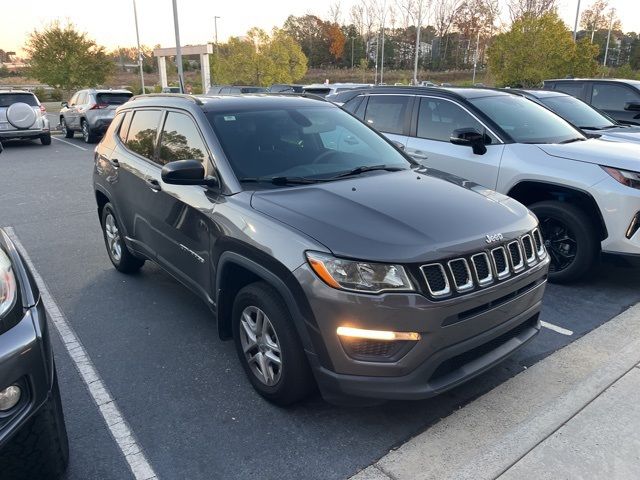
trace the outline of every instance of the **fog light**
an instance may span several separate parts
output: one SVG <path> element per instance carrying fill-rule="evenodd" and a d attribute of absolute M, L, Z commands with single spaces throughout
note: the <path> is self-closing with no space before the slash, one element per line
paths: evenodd
<path fill-rule="evenodd" d="M 13 385 L 5 389 L 0 392 L 0 411 L 7 411 L 13 408 L 20 400 L 22 393 L 20 387 Z"/>
<path fill-rule="evenodd" d="M 419 333 L 413 332 L 399 332 L 389 331 L 371 330 L 348 327 L 341 326 L 337 328 L 337 334 L 342 337 L 348 337 L 387 341 L 406 340 L 410 340 L 415 341 L 420 340 L 421 336 Z"/>

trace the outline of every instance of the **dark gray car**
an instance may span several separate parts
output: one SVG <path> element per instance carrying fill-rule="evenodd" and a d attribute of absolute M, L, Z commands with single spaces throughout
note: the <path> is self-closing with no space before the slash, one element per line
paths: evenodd
<path fill-rule="evenodd" d="M 47 317 L 39 292 L 27 267 L 13 244 L 5 233 L 0 228 L 0 478 L 18 480 L 56 479 L 65 471 L 68 459 L 68 445 L 55 367 L 48 330 Z"/>
<path fill-rule="evenodd" d="M 203 97 L 141 96 L 120 107 L 113 124 L 96 150 L 94 181 L 97 205 L 109 257 L 116 269 L 130 274 L 152 259 L 201 297 L 212 309 L 221 339 L 233 338 L 243 367 L 257 392 L 282 405 L 302 399 L 316 383 L 325 397 L 333 401 L 348 396 L 382 399 L 418 399 L 435 395 L 480 374 L 533 338 L 539 330 L 538 318 L 549 262 L 535 216 L 514 200 L 473 183 L 419 166 L 380 134 L 329 102 L 291 95 Z"/>

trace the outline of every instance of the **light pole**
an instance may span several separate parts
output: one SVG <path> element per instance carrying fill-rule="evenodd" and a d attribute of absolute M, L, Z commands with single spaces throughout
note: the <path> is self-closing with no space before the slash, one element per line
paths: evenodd
<path fill-rule="evenodd" d="M 220 16 L 214 16 L 214 33 L 216 49 L 216 57 L 218 54 L 218 37 L 217 20 L 221 18 Z"/>
<path fill-rule="evenodd" d="M 351 55 L 351 68 L 353 71 L 354 65 L 354 41 L 356 37 L 351 37 L 352 44 Z"/>
<path fill-rule="evenodd" d="M 381 58 L 380 80 L 380 84 L 384 83 L 383 82 L 384 68 L 384 54 L 385 32 L 386 9 L 386 8 L 386 0 L 383 2 L 382 23 L 382 35 Z"/>
<path fill-rule="evenodd" d="M 578 0 L 577 5 L 576 15 L 575 20 L 574 26 L 573 37 L 574 42 L 576 42 L 577 36 L 577 30 L 579 15 L 580 10 L 580 6 L 581 0 Z"/>
<path fill-rule="evenodd" d="M 142 89 L 141 91 L 143 95 L 146 93 L 145 89 L 142 53 L 140 47 L 139 33 L 137 13 L 136 0 L 133 0 L 134 17 L 135 23 L 137 43 L 139 70 L 140 68 L 141 85 Z"/>
<path fill-rule="evenodd" d="M 478 30 L 477 38 L 476 47 L 474 58 L 473 77 L 472 83 L 475 85 L 476 75 L 477 64 L 478 60 L 479 48 L 479 44 L 480 30 Z"/>
<path fill-rule="evenodd" d="M 608 54 L 609 47 L 611 34 L 615 9 L 611 8 L 610 17 L 610 22 L 607 39 L 603 64 L 604 67 L 606 67 Z"/>
<path fill-rule="evenodd" d="M 178 71 L 180 93 L 184 93 L 184 80 L 182 60 L 179 31 L 179 26 L 177 6 L 177 0 L 173 0 L 173 11 L 175 32 L 176 44 L 176 59 Z"/>

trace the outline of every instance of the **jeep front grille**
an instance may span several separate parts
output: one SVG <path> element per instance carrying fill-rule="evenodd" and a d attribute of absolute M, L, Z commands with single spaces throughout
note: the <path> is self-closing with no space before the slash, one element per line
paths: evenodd
<path fill-rule="evenodd" d="M 535 229 L 521 237 L 487 251 L 483 251 L 462 257 L 458 257 L 439 262 L 424 265 L 420 267 L 427 287 L 428 294 L 435 299 L 442 299 L 457 294 L 461 294 L 485 287 L 519 274 L 536 264 L 547 255 L 539 230 Z"/>

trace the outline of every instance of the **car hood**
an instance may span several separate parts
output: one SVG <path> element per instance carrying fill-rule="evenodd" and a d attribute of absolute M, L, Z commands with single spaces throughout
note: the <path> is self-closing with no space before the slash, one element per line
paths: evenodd
<path fill-rule="evenodd" d="M 539 149 L 552 156 L 572 160 L 619 168 L 636 171 L 640 171 L 640 143 L 632 143 L 609 140 L 603 137 L 596 139 L 590 139 L 567 144 L 545 144 L 537 145 Z"/>
<path fill-rule="evenodd" d="M 635 142 L 640 143 L 640 126 L 622 126 L 604 130 L 593 130 L 592 132 L 603 136 L 599 137 L 603 140 L 617 141 L 630 142 Z"/>
<path fill-rule="evenodd" d="M 284 189 L 261 191 L 253 193 L 251 204 L 253 208 L 308 235 L 324 245 L 337 256 L 374 261 L 407 263 L 428 261 L 486 248 L 486 235 L 500 233 L 507 239 L 534 228 L 537 220 L 523 205 L 508 197 L 471 182 L 439 172 L 421 168 L 414 170 L 388 173 L 375 172 L 338 181 Z"/>

